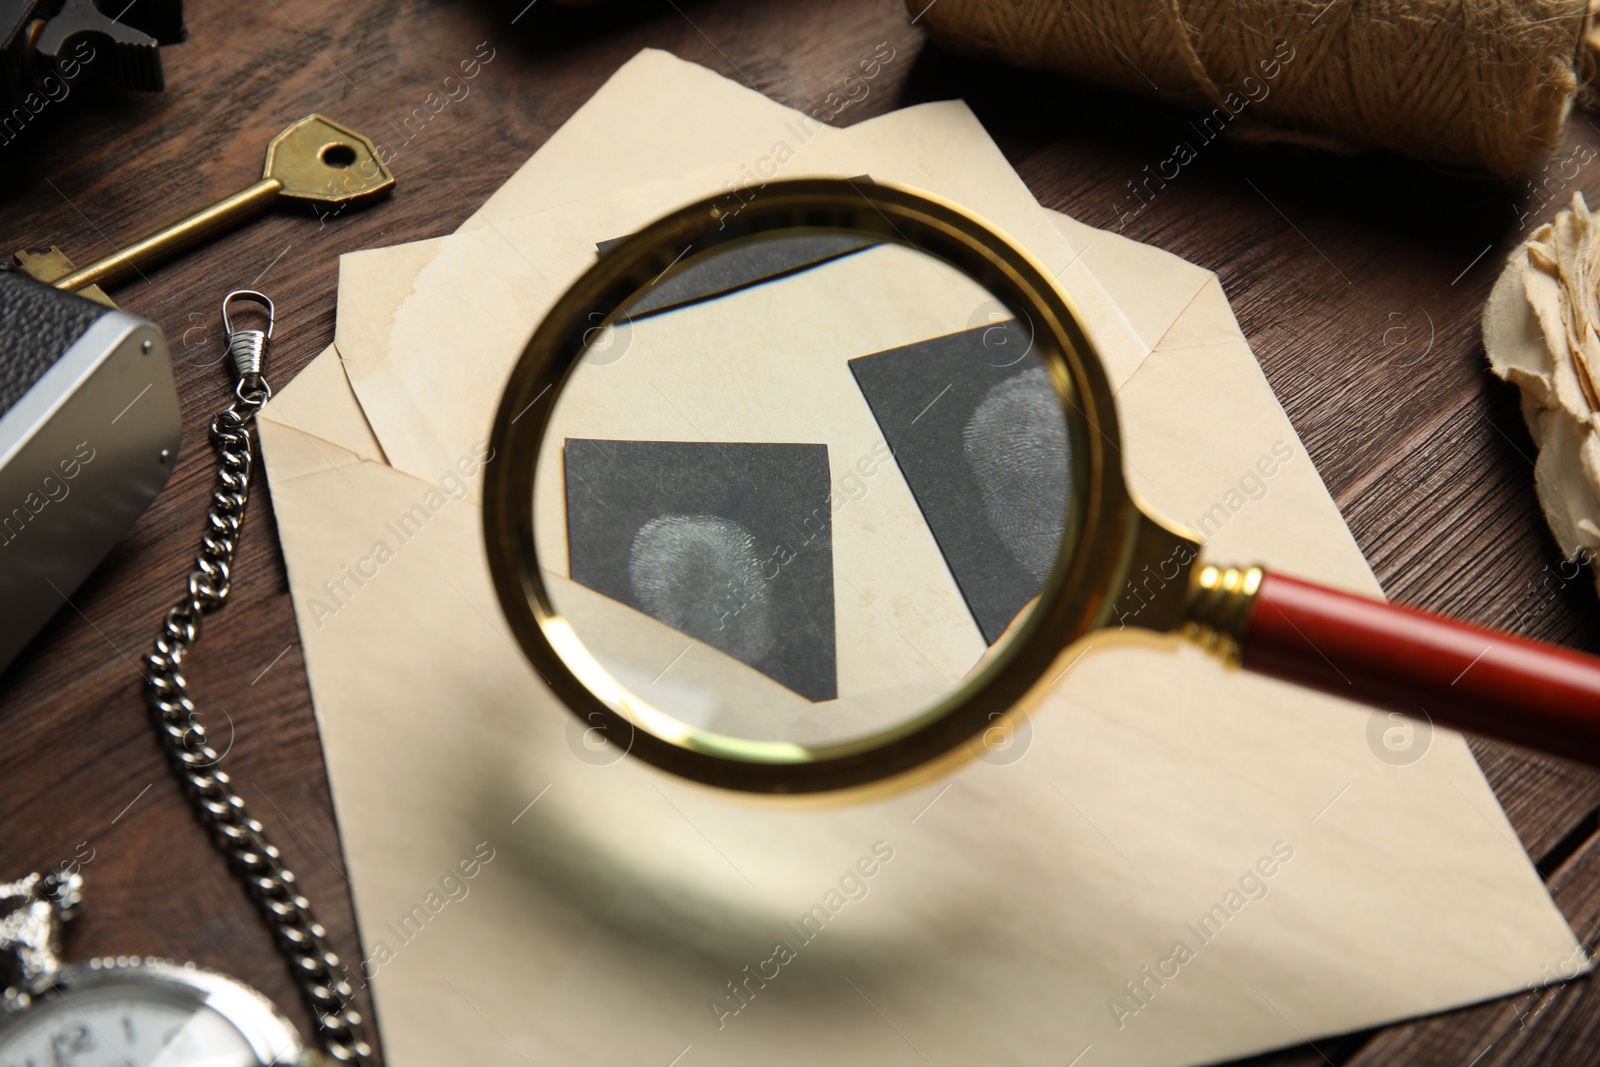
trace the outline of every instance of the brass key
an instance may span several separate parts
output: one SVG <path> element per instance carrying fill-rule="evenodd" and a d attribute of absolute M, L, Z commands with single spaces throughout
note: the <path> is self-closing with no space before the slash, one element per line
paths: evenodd
<path fill-rule="evenodd" d="M 263 178 L 245 189 L 137 241 L 89 265 L 61 273 L 67 261 L 55 250 L 43 256 L 17 255 L 22 267 L 40 280 L 74 291 L 122 280 L 139 269 L 174 254 L 219 231 L 230 228 L 262 212 L 281 197 L 308 203 L 342 207 L 371 200 L 388 192 L 396 182 L 368 138 L 315 113 L 296 121 L 268 145 Z"/>

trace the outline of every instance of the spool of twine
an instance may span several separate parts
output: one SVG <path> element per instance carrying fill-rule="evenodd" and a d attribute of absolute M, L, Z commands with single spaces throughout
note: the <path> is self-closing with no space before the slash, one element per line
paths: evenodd
<path fill-rule="evenodd" d="M 1557 145 L 1591 53 L 1584 43 L 1589 0 L 934 0 L 906 0 L 912 15 L 940 44 L 958 50 L 1181 102 L 1199 109 L 1202 129 L 1262 140 L 1286 141 L 1340 150 L 1380 147 L 1436 162 L 1478 168 L 1511 180 L 1535 170 Z"/>

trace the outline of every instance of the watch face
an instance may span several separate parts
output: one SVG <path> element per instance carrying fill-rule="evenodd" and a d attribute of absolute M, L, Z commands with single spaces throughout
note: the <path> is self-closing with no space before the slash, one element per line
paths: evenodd
<path fill-rule="evenodd" d="M 259 994 L 223 976 L 189 967 L 131 961 L 103 962 L 91 968 L 69 968 L 55 987 L 6 1023 L 0 1033 L 0 1067 L 255 1067 L 298 1063 L 299 1043 L 286 1024 Z"/>
<path fill-rule="evenodd" d="M 206 1064 L 210 1067 L 259 1067 L 259 1062 L 242 1034 L 217 1012 L 201 1004 L 166 996 L 155 987 L 128 986 L 123 988 L 107 987 L 75 995 L 65 994 L 49 998 L 28 1013 L 29 1017 L 0 1047 L 0 1063 L 7 1067 L 103 1067 L 166 1065 Z"/>

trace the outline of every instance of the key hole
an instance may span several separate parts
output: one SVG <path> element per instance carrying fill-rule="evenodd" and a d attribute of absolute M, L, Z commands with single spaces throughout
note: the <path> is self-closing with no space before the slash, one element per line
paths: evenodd
<path fill-rule="evenodd" d="M 350 146 L 342 143 L 333 143 L 323 147 L 320 152 L 320 159 L 331 168 L 343 170 L 352 165 L 356 160 L 356 153 Z"/>

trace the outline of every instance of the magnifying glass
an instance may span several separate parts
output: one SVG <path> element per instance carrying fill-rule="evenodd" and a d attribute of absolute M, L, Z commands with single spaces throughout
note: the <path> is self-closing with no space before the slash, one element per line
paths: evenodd
<path fill-rule="evenodd" d="M 858 179 L 778 181 L 689 205 L 608 246 L 537 328 L 508 383 L 492 433 L 483 507 L 488 554 L 498 598 L 525 657 L 587 730 L 664 770 L 707 785 L 765 795 L 891 788 L 943 773 L 1029 712 L 1081 638 L 1112 630 L 1154 644 L 1188 638 L 1233 666 L 1600 765 L 1600 660 L 1262 571 L 1203 562 L 1198 535 L 1153 515 L 1125 485 L 1117 416 L 1107 376 L 1073 306 L 1026 251 L 960 207 L 923 193 Z"/>

